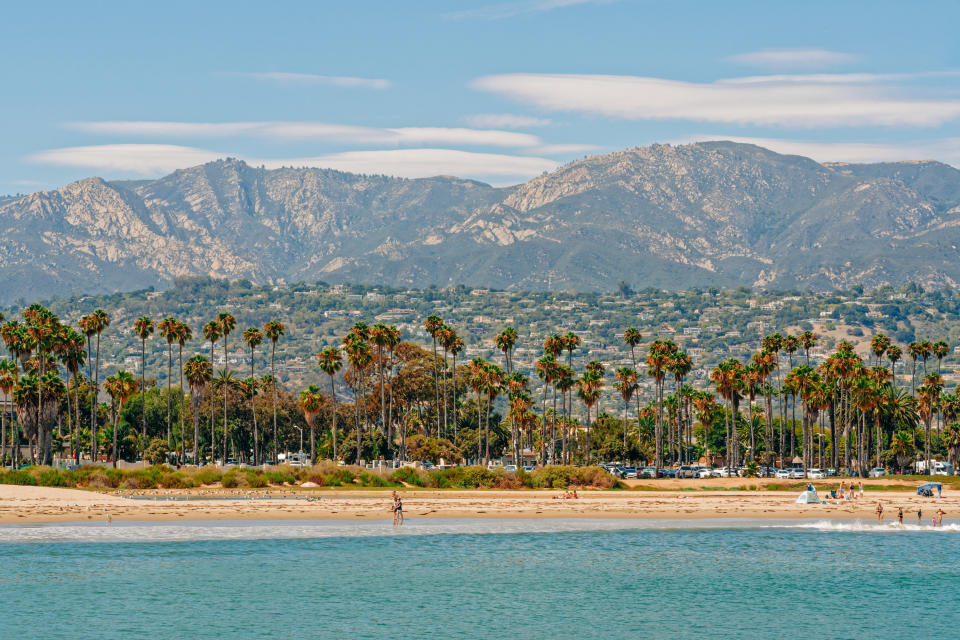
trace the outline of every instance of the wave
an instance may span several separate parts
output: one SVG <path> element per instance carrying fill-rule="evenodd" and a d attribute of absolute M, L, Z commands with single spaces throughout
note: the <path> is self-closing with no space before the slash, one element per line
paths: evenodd
<path fill-rule="evenodd" d="M 851 521 L 822 520 L 814 522 L 806 522 L 789 525 L 781 525 L 776 528 L 803 529 L 830 532 L 869 532 L 892 533 L 913 532 L 936 533 L 953 533 L 960 532 L 960 523 L 947 523 L 940 527 L 935 527 L 928 523 L 922 524 L 887 522 L 880 524 L 868 521 L 857 520 Z"/>

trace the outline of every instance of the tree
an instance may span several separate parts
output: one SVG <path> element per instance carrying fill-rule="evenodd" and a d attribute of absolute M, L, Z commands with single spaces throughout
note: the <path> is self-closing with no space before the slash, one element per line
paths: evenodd
<path fill-rule="evenodd" d="M 184 322 L 178 321 L 175 330 L 175 334 L 178 345 L 179 352 L 178 359 L 179 364 L 180 410 L 180 434 L 181 438 L 180 459 L 184 460 L 186 449 L 184 427 L 184 408 L 185 396 L 183 380 L 184 376 L 183 346 L 193 337 L 191 328 Z M 195 414 L 194 418 L 196 427 L 197 416 Z M 195 450 L 194 463 L 197 464 Z M 195 440 L 197 435 L 195 432 Z M 194 443 L 196 447 L 196 439 Z"/>
<path fill-rule="evenodd" d="M 627 448 L 627 412 L 630 401 L 634 393 L 638 387 L 638 376 L 636 371 L 631 367 L 624 366 L 617 369 L 615 373 L 616 382 L 615 387 L 620 393 L 624 403 L 623 408 L 623 446 Z"/>
<path fill-rule="evenodd" d="M 431 314 L 424 322 L 424 329 L 431 337 L 433 345 L 433 356 L 434 354 L 433 369 L 435 392 L 436 426 L 437 437 L 439 437 L 440 429 L 440 409 L 439 378 L 437 368 L 437 341 L 438 333 L 443 326 L 443 321 L 441 317 L 435 314 Z"/>
<path fill-rule="evenodd" d="M 134 321 L 132 331 L 141 341 L 142 349 L 141 378 L 139 386 L 141 391 L 142 408 L 141 437 L 146 438 L 146 425 L 145 378 L 145 346 L 146 340 L 154 333 L 154 325 L 151 319 L 147 316 L 143 316 Z"/>
<path fill-rule="evenodd" d="M 236 319 L 230 312 L 221 312 L 218 316 L 218 321 L 223 338 L 224 358 L 224 363 L 223 374 L 229 374 L 228 345 L 228 339 L 229 335 L 236 326 Z M 223 384 L 224 440 L 224 462 L 227 458 L 227 430 L 228 432 L 227 415 L 228 395 L 229 389 L 235 387 L 235 380 L 231 377 L 232 384 Z"/>
<path fill-rule="evenodd" d="M 110 319 L 107 313 L 102 309 L 97 308 L 92 314 L 84 317 L 88 318 L 85 326 L 81 317 L 81 329 L 89 336 L 96 335 L 96 344 L 94 374 L 94 381 L 92 389 L 91 410 L 91 461 L 97 461 L 97 422 L 96 418 L 97 396 L 99 388 L 100 341 L 102 332 L 109 327 Z"/>
<path fill-rule="evenodd" d="M 204 325 L 202 330 L 205 340 L 209 341 L 211 345 L 210 353 L 211 367 L 214 357 L 215 344 L 222 334 L 221 325 L 216 321 L 209 321 Z M 215 459 L 216 447 L 215 424 L 214 416 L 215 406 L 211 397 L 210 406 L 210 450 L 211 460 Z M 226 430 L 226 424 L 223 429 Z"/>
<path fill-rule="evenodd" d="M 105 388 L 112 401 L 113 411 L 113 434 L 112 465 L 114 469 L 117 465 L 119 418 L 123 407 L 129 399 L 135 395 L 138 389 L 138 383 L 128 371 L 122 370 L 107 378 Z M 144 422 L 144 435 L 145 433 L 145 420 Z"/>
<path fill-rule="evenodd" d="M 193 450 L 193 461 L 199 466 L 198 450 L 199 438 L 199 413 L 202 396 L 208 387 L 212 379 L 212 366 L 208 360 L 202 356 L 198 355 L 188 360 L 184 368 L 186 377 L 191 391 L 191 398 L 194 427 Z"/>
<path fill-rule="evenodd" d="M 335 346 L 327 346 L 317 355 L 319 367 L 325 373 L 329 376 L 331 392 L 331 412 L 333 455 L 334 461 L 338 460 L 337 410 L 337 404 L 334 380 L 334 376 L 341 370 L 343 362 L 340 350 Z"/>
<path fill-rule="evenodd" d="M 317 417 L 321 410 L 323 403 L 323 398 L 320 389 L 315 385 L 311 385 L 299 393 L 300 406 L 304 413 L 305 419 L 310 430 L 310 458 L 312 464 L 316 464 L 315 433 L 315 428 Z"/>
<path fill-rule="evenodd" d="M 255 327 L 249 327 L 242 333 L 242 337 L 250 349 L 250 379 L 255 381 L 255 349 L 263 342 L 263 334 Z M 261 459 L 258 427 L 256 419 L 255 402 L 255 386 L 250 389 L 250 399 L 254 444 L 253 451 L 254 465 L 260 464 Z"/>
<path fill-rule="evenodd" d="M 18 368 L 15 362 L 5 358 L 0 361 L 0 391 L 5 397 L 10 397 L 11 392 L 17 383 Z M 6 419 L 6 411 L 0 411 L 0 466 L 5 465 L 5 460 L 7 444 Z M 15 465 L 14 455 L 12 451 L 11 457 Z M 11 431 L 16 432 L 15 426 Z"/>
<path fill-rule="evenodd" d="M 272 320 L 265 323 L 263 327 L 263 332 L 266 338 L 270 339 L 272 347 L 271 354 L 271 378 L 273 382 L 272 389 L 273 421 L 273 461 L 278 460 L 277 421 L 277 396 L 276 381 L 275 360 L 276 346 L 279 339 L 285 332 L 285 325 L 277 320 Z"/>
<path fill-rule="evenodd" d="M 167 395 L 167 445 L 171 447 L 172 437 L 171 421 L 172 403 L 172 395 L 171 390 L 172 378 L 173 343 L 176 339 L 176 334 L 179 322 L 175 317 L 167 316 L 160 321 L 157 326 L 159 330 L 161 337 L 166 340 L 168 347 Z"/>

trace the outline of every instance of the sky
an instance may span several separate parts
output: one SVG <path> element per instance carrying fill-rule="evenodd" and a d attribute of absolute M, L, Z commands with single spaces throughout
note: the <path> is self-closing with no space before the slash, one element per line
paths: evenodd
<path fill-rule="evenodd" d="M 865 162 L 934 159 L 960 167 L 960 46 L 955 34 L 960 4 L 954 1 L 896 2 L 866 1 L 516 0 L 501 2 L 243 2 L 109 2 L 55 2 L 6 3 L 0 25 L 0 194 L 29 193 L 95 175 L 108 179 L 144 179 L 226 156 L 269 167 L 311 166 L 412 177 L 447 174 L 503 185 L 523 181 L 583 156 L 656 143 L 678 144 L 715 139 L 744 141 L 825 161 Z"/>

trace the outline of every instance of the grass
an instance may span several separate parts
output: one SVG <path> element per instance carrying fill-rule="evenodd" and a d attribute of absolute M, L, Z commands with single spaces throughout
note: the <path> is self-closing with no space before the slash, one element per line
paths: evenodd
<path fill-rule="evenodd" d="M 335 489 L 376 489 L 395 488 L 450 489 L 565 489 L 569 487 L 600 489 L 623 489 L 625 485 L 598 467 L 547 466 L 528 473 L 522 471 L 512 474 L 500 469 L 491 470 L 480 466 L 462 467 L 433 471 L 404 467 L 391 472 L 372 472 L 356 466 L 340 466 L 328 461 L 306 468 L 298 468 L 282 465 L 266 469 L 232 469 L 225 472 L 207 467 L 199 469 L 187 468 L 178 470 L 166 465 L 155 465 L 144 469 L 124 470 L 89 465 L 73 470 L 34 466 L 19 470 L 0 470 L 0 484 L 99 489 L 143 490 L 150 489 L 186 489 L 209 487 L 264 489 L 271 487 L 297 488 L 300 483 L 311 482 L 320 487 Z"/>

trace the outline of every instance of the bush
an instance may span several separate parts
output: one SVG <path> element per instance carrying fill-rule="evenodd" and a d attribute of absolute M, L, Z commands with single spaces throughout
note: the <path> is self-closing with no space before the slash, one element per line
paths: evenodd
<path fill-rule="evenodd" d="M 214 468 L 204 468 L 196 473 L 193 478 L 198 485 L 212 485 L 221 481 L 222 473 L 218 470 Z"/>
<path fill-rule="evenodd" d="M 13 485 L 32 486 L 36 486 L 37 482 L 36 479 L 25 470 L 18 470 L 13 469 L 9 470 L 0 470 L 0 483 Z"/>
<path fill-rule="evenodd" d="M 415 467 L 401 467 L 393 472 L 390 477 L 391 480 L 397 483 L 404 483 L 411 486 L 422 487 L 425 485 L 425 480 L 422 474 Z"/>
<path fill-rule="evenodd" d="M 237 474 L 235 470 L 231 470 L 225 474 L 223 474 L 220 481 L 223 488 L 236 488 L 239 484 Z"/>
<path fill-rule="evenodd" d="M 30 475 L 36 480 L 36 484 L 40 486 L 51 487 L 72 487 L 76 486 L 76 479 L 75 474 L 70 471 L 38 466 L 29 469 Z"/>
<path fill-rule="evenodd" d="M 393 487 L 399 484 L 377 474 L 364 471 L 360 473 L 359 478 L 363 487 Z"/>
<path fill-rule="evenodd" d="M 260 472 L 256 471 L 246 471 L 246 480 L 249 487 L 254 488 L 263 488 L 268 486 L 269 482 L 267 478 Z"/>
<path fill-rule="evenodd" d="M 172 489 L 181 489 L 192 488 L 196 485 L 193 477 L 189 477 L 179 472 L 169 472 L 160 476 L 159 483 L 161 487 Z"/>

